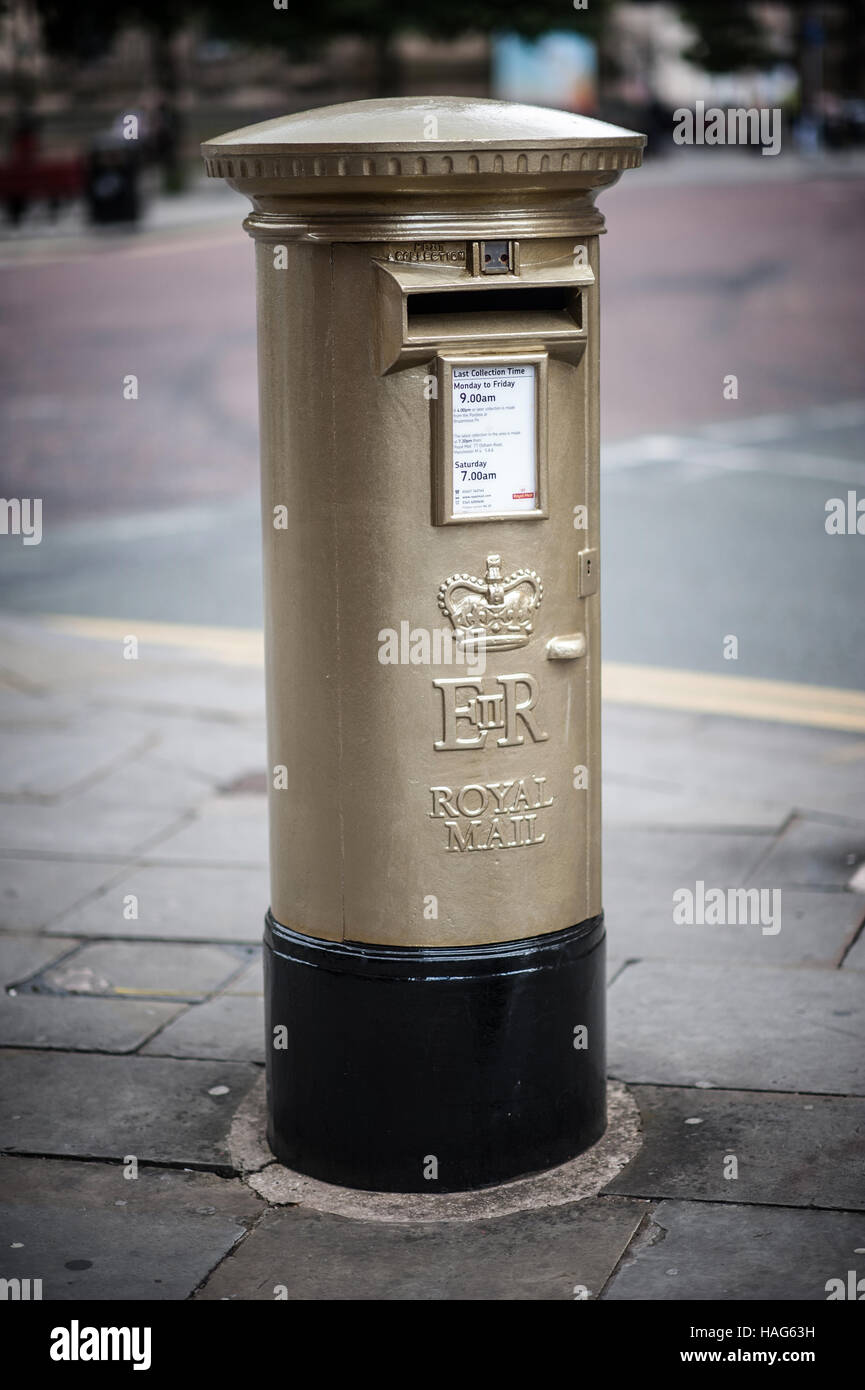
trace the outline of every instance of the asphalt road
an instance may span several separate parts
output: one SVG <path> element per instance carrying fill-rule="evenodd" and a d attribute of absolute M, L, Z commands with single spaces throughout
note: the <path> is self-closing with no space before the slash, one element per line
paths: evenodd
<path fill-rule="evenodd" d="M 604 652 L 616 660 L 861 688 L 865 680 L 865 535 L 828 536 L 824 527 L 826 501 L 853 491 L 865 499 L 865 355 L 861 253 L 865 180 L 840 176 L 665 185 L 637 173 L 602 199 L 611 226 L 603 244 Z M 211 224 L 145 240 L 105 238 L 98 246 L 47 244 L 37 256 L 0 263 L 3 496 L 43 497 L 44 539 L 25 548 L 18 537 L 0 536 L 0 604 L 9 611 L 67 613 L 240 626 L 260 624 L 253 249 L 237 224 Z M 123 377 L 138 377 L 138 400 L 123 400 Z M 724 377 L 738 378 L 738 400 L 724 399 Z M 725 638 L 738 637 L 738 660 L 724 659 Z"/>

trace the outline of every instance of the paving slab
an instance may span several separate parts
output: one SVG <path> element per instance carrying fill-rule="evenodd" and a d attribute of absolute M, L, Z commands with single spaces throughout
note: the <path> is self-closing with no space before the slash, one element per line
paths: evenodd
<path fill-rule="evenodd" d="M 42 686 L 21 686 L 7 684 L 6 675 L 0 675 L 0 729 L 9 731 L 28 728 L 35 729 L 62 729 L 87 716 L 92 710 L 89 700 L 82 692 L 70 692 L 48 689 Z M 0 634 L 4 627 L 4 619 L 0 616 Z"/>
<path fill-rule="evenodd" d="M 634 1245 L 602 1296 L 604 1300 L 795 1301 L 826 1301 L 826 1282 L 834 1278 L 846 1279 L 848 1269 L 862 1267 L 862 1256 L 853 1252 L 865 1245 L 865 1217 L 859 1213 L 709 1203 L 662 1202 L 652 1215 L 648 1232 Z"/>
<path fill-rule="evenodd" d="M 609 941 L 606 959 L 606 982 L 609 985 L 627 964 L 627 957 L 611 954 L 609 950 Z"/>
<path fill-rule="evenodd" d="M 857 869 L 865 860 L 865 824 L 858 822 L 830 824 L 797 817 L 787 828 L 759 868 L 760 880 L 777 884 L 782 887 L 846 888 Z"/>
<path fill-rule="evenodd" d="M 661 887 L 655 882 L 650 891 L 628 876 L 609 871 L 605 875 L 605 912 L 609 940 L 616 951 L 630 958 L 675 959 L 778 966 L 795 965 L 838 966 L 855 937 L 865 913 L 865 901 L 857 893 L 780 888 L 780 898 L 768 896 L 747 909 L 748 921 L 721 924 L 703 923 L 684 924 L 673 921 L 673 878 Z M 706 864 L 705 892 L 713 887 L 736 888 L 746 886 L 724 878 Z M 761 930 L 773 913 L 772 903 L 780 904 L 781 930 L 776 933 Z M 696 893 L 696 878 L 687 883 L 677 883 L 674 888 L 685 887 Z M 750 887 L 770 888 L 759 874 L 759 884 L 752 878 Z"/>
<path fill-rule="evenodd" d="M 93 859 L 107 854 L 130 856 L 177 826 L 182 817 L 190 815 L 201 799 L 203 788 L 196 777 L 178 770 L 164 769 L 158 778 L 144 760 L 138 759 L 102 778 L 95 786 L 52 804 L 9 803 L 0 808 L 0 847 L 9 851 L 39 851 L 54 854 L 79 854 Z"/>
<path fill-rule="evenodd" d="M 197 810 L 212 793 L 209 783 L 199 773 L 161 755 L 160 744 L 156 743 L 126 767 L 124 771 L 135 769 L 142 786 L 142 804 L 157 806 L 168 804 L 185 809 Z"/>
<path fill-rule="evenodd" d="M 659 792 L 688 792 L 696 804 L 703 806 L 699 824 L 712 824 L 713 807 L 735 802 L 757 807 L 781 806 L 865 820 L 861 775 L 863 744 L 861 735 L 802 726 L 609 704 L 604 704 L 604 767 L 613 785 L 636 776 L 647 786 L 655 785 Z"/>
<path fill-rule="evenodd" d="M 626 884 L 659 911 L 672 911 L 672 894 L 675 888 L 693 886 L 696 879 L 736 884 L 744 883 L 747 877 L 773 845 L 773 837 L 762 833 L 727 833 L 693 830 L 689 832 L 610 827 L 603 834 L 605 893 L 609 892 L 621 884 Z"/>
<path fill-rule="evenodd" d="M 140 660 L 123 663 L 129 670 L 107 672 L 94 682 L 91 688 L 92 697 L 107 701 L 119 709 L 128 703 L 146 709 L 175 713 L 187 713 L 233 721 L 262 719 L 264 715 L 264 674 L 259 667 L 239 667 L 196 660 L 185 653 L 185 660 L 172 660 L 166 649 L 152 649 L 153 655 L 148 658 L 140 644 Z M 132 622 L 129 633 L 134 633 L 135 626 Z"/>
<path fill-rule="evenodd" d="M 22 935 L 0 934 L 0 989 L 6 989 L 29 978 L 50 963 L 75 950 L 77 944 L 74 940 L 35 936 L 28 934 Z"/>
<path fill-rule="evenodd" d="M 262 996 L 223 994 L 207 1002 L 192 1007 L 171 1022 L 142 1049 L 142 1055 L 223 1059 L 265 1063 L 264 1008 Z"/>
<path fill-rule="evenodd" d="M 12 1153 L 117 1159 L 133 1153 L 140 1162 L 200 1166 L 228 1172 L 235 1169 L 228 1138 L 235 1113 L 260 1074 L 260 1068 L 248 1064 L 77 1053 L 57 1053 L 9 1050 L 0 1055 L 3 1085 L 0 1089 L 0 1148 Z M 87 1001 L 92 1005 L 113 1006 L 109 1001 Z"/>
<path fill-rule="evenodd" d="M 254 772 L 267 773 L 266 736 L 263 721 L 239 724 L 172 717 L 164 721 L 159 747 L 154 756 L 161 762 L 166 761 L 194 772 L 215 787 L 230 784 L 246 774 Z"/>
<path fill-rule="evenodd" d="M 811 965 L 830 964 L 837 966 L 847 959 L 852 945 L 860 933 L 865 915 L 865 901 L 853 892 L 786 889 L 782 891 L 782 929 L 777 938 L 766 938 L 784 942 L 778 956 L 778 963 Z"/>
<path fill-rule="evenodd" d="M 4 670 L 13 674 L 19 686 L 30 687 L 35 694 L 60 692 L 61 697 L 77 696 L 89 698 L 97 678 L 111 679 L 118 667 L 127 668 L 135 663 L 123 660 L 121 643 L 94 641 L 58 631 L 32 617 L 15 617 L 5 614 L 0 617 Z"/>
<path fill-rule="evenodd" d="M 114 767 L 139 755 L 153 735 L 138 735 L 117 725 L 107 727 L 104 719 L 92 713 L 74 725 L 59 729 L 38 729 L 18 728 L 4 740 L 4 756 L 0 771 L 0 796 L 38 799 L 56 798 L 99 779 Z"/>
<path fill-rule="evenodd" d="M 865 1100 L 857 1098 L 643 1086 L 631 1088 L 640 1109 L 643 1144 L 628 1166 L 604 1190 L 638 1197 L 865 1210 Z"/>
<path fill-rule="evenodd" d="M 267 799 L 259 795 L 233 795 L 213 798 L 200 807 L 194 820 L 180 828 L 146 857 L 151 862 L 156 858 L 161 864 L 180 861 L 240 866 L 262 866 L 267 864 L 268 846 Z"/>
<path fill-rule="evenodd" d="M 247 958 L 240 951 L 213 944 L 158 943 L 101 942 L 86 944 L 58 965 L 44 970 L 31 987 L 40 990 L 107 996 L 157 996 L 193 1002 L 203 999 L 240 972 Z"/>
<path fill-rule="evenodd" d="M 150 1038 L 157 1030 L 177 1016 L 184 1005 L 140 1000 L 48 996 L 30 993 L 19 993 L 14 996 L 0 995 L 0 1046 L 42 1048 L 125 1053 L 133 1051 Z"/>
<path fill-rule="evenodd" d="M 784 802 L 720 796 L 691 788 L 661 786 L 634 776 L 619 776 L 605 773 L 603 787 L 603 815 L 605 827 L 630 827 L 690 831 L 697 825 L 702 829 L 775 834 L 780 833 L 790 816 L 790 805 Z"/>
<path fill-rule="evenodd" d="M 10 1157 L 0 1159 L 0 1187 L 4 1195 L 0 1213 L 4 1277 L 41 1278 L 43 1300 L 106 1300 L 145 1301 L 186 1299 L 264 1211 L 264 1205 L 239 1181 L 200 1172 L 182 1172 L 139 1167 L 133 1179 L 133 1166 Z"/>
<path fill-rule="evenodd" d="M 860 929 L 859 934 L 845 958 L 841 967 L 845 970 L 854 970 L 861 971 L 865 970 L 865 930 Z"/>
<path fill-rule="evenodd" d="M 260 942 L 270 893 L 268 870 L 264 864 L 253 868 L 198 864 L 141 867 L 124 874 L 107 890 L 61 917 L 51 929 L 60 935 L 109 937 L 116 936 L 146 940 L 150 938 L 223 941 L 245 943 Z M 124 916 L 124 900 L 131 895 L 137 899 L 137 919 L 127 920 Z"/>
<path fill-rule="evenodd" d="M 729 1089 L 793 1091 L 857 1095 L 865 1094 L 865 1000 L 858 971 L 752 967 L 648 960 L 630 964 L 616 979 L 609 990 L 608 1073 L 628 1083 L 691 1085 L 704 1081 Z"/>
<path fill-rule="evenodd" d="M 32 858 L 0 857 L 0 928 L 13 931 L 40 931 L 49 926 L 66 911 L 88 898 L 124 871 L 123 861 L 67 857 L 52 859 L 43 854 Z"/>
<path fill-rule="evenodd" d="M 838 965 L 865 912 L 865 904 L 858 893 L 781 888 L 781 931 L 762 931 L 769 919 L 729 924 L 698 923 L 682 924 L 674 921 L 675 892 L 686 887 L 694 894 L 714 888 L 736 889 L 748 886 L 771 890 L 780 886 L 758 866 L 772 849 L 772 838 L 764 836 L 607 827 L 604 838 L 604 903 L 610 947 L 616 954 L 631 958 L 668 958 L 768 965 L 807 964 Z M 769 909 L 779 900 L 767 897 L 764 902 Z"/>
<path fill-rule="evenodd" d="M 123 642 L 118 638 L 93 638 L 61 630 L 31 618 L 19 619 L 2 615 L 0 620 L 5 670 L 12 673 L 20 687 L 31 687 L 35 693 L 59 691 L 67 695 L 80 694 L 93 703 L 106 703 L 117 710 L 135 708 L 143 712 L 180 713 L 236 722 L 241 718 L 264 718 L 264 679 L 261 664 L 229 664 L 190 648 L 155 644 L 148 635 L 148 624 L 141 624 L 137 634 L 135 620 L 130 620 L 126 632 L 139 637 L 138 659 L 123 659 Z M 130 539 L 140 539 L 142 520 L 139 515 L 131 519 L 119 518 L 116 526 L 125 527 Z"/>
<path fill-rule="evenodd" d="M 263 961 L 263 952 L 259 949 L 253 955 L 248 964 L 241 973 L 224 987 L 222 993 L 230 995 L 244 995 L 261 997 L 264 992 Z"/>
<path fill-rule="evenodd" d="M 280 1294 L 291 1301 L 457 1301 L 521 1301 L 574 1300 L 576 1288 L 593 1298 L 600 1291 L 644 1216 L 647 1204 L 622 1198 L 593 1198 L 581 1203 L 471 1222 L 389 1223 L 359 1221 L 300 1208 L 288 1208 L 266 1215 L 245 1242 L 222 1263 L 195 1298 L 206 1300 L 272 1300 Z"/>

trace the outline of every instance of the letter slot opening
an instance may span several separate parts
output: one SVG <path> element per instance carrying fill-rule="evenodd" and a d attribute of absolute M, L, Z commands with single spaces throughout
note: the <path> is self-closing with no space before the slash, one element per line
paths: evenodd
<path fill-rule="evenodd" d="M 432 359 L 439 351 L 546 351 L 550 356 L 578 365 L 586 346 L 588 319 L 583 295 L 595 282 L 590 265 L 532 264 L 530 255 L 519 276 L 508 277 L 513 283 L 483 281 L 467 272 L 447 267 L 376 262 L 376 307 L 375 346 L 378 369 L 383 374 Z"/>
<path fill-rule="evenodd" d="M 407 296 L 407 327 L 409 340 L 437 338 L 455 340 L 533 335 L 543 338 L 582 331 L 582 298 L 580 290 L 570 286 L 537 286 L 513 288 L 436 290 L 411 293 Z"/>

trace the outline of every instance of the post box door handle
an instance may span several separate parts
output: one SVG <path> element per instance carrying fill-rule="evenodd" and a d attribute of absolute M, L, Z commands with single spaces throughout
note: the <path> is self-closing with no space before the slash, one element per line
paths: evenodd
<path fill-rule="evenodd" d="M 546 655 L 549 660 L 571 660 L 583 657 L 587 651 L 585 633 L 572 633 L 551 637 L 546 644 Z"/>

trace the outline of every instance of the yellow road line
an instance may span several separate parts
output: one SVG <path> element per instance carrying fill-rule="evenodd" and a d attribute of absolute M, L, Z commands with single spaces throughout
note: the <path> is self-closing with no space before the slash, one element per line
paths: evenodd
<path fill-rule="evenodd" d="M 228 664 L 262 666 L 264 657 L 263 632 L 254 629 L 199 626 L 175 623 L 54 615 L 49 615 L 43 621 L 52 629 L 74 636 L 119 642 L 129 635 L 135 636 L 139 643 L 183 648 Z"/>
<path fill-rule="evenodd" d="M 865 694 L 851 690 L 740 676 L 605 662 L 602 667 L 602 694 L 605 702 L 617 704 L 629 704 L 673 710 L 719 714 L 727 716 L 865 733 Z"/>
<path fill-rule="evenodd" d="M 606 662 L 602 664 L 604 702 L 787 723 L 865 734 L 865 692 L 741 676 Z M 263 634 L 259 630 L 82 617 L 51 616 L 43 619 L 49 627 L 72 635 L 120 642 L 127 634 L 157 646 L 179 647 L 233 665 L 260 666 L 263 662 Z"/>

